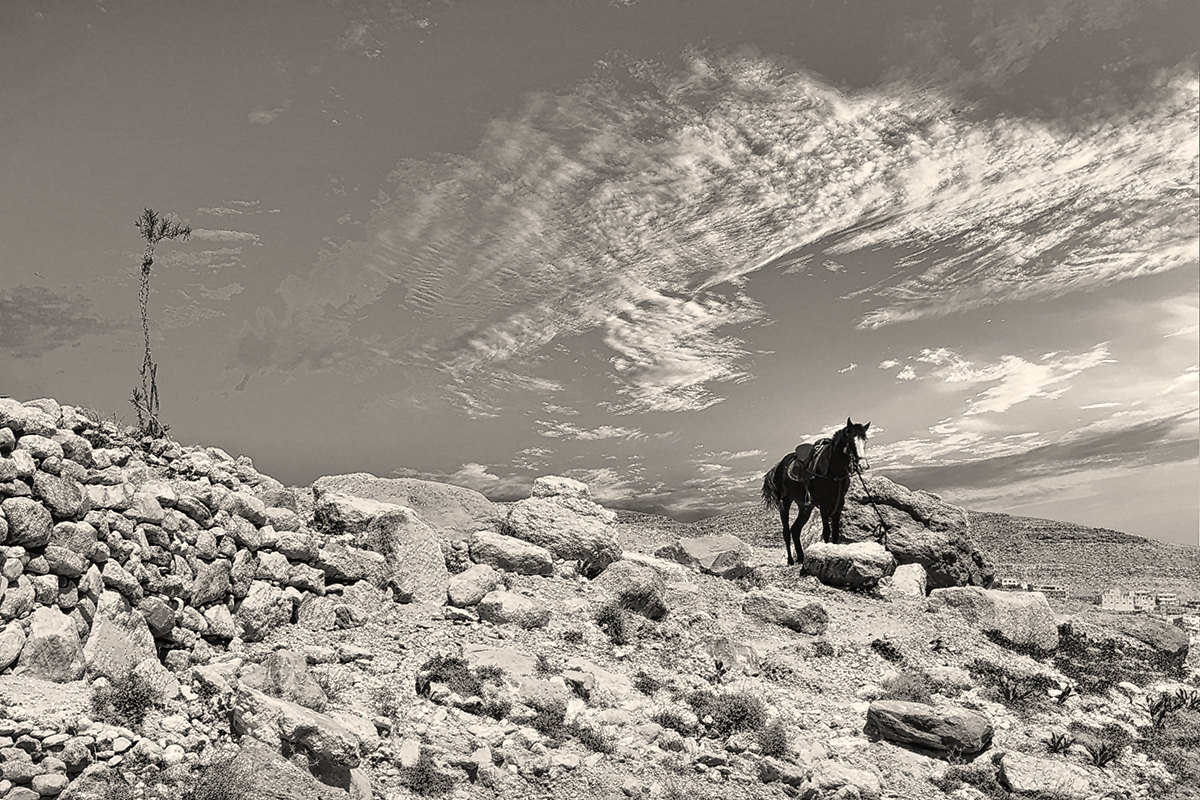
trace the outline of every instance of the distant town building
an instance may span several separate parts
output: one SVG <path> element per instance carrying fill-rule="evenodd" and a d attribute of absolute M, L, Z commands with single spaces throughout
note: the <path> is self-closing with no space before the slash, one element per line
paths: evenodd
<path fill-rule="evenodd" d="M 1133 596 L 1118 589 L 1111 589 L 1101 594 L 1101 610 L 1116 612 L 1133 612 L 1136 610 Z"/>
<path fill-rule="evenodd" d="M 1026 591 L 1029 586 L 1018 578 L 1005 577 L 999 580 L 998 589 L 1005 591 Z"/>
<path fill-rule="evenodd" d="M 1155 597 L 1154 593 L 1147 590 L 1134 590 L 1132 593 L 1132 598 L 1134 610 L 1139 611 L 1149 611 L 1154 609 L 1156 605 Z"/>
<path fill-rule="evenodd" d="M 1040 584 L 1030 586 L 1028 591 L 1041 592 L 1046 596 L 1064 600 L 1069 598 L 1069 591 L 1066 586 L 1055 584 Z"/>

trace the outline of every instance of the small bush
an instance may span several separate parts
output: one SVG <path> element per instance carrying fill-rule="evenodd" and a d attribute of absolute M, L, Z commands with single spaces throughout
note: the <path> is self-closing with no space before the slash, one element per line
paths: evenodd
<path fill-rule="evenodd" d="M 587 747 L 595 752 L 610 754 L 616 751 L 616 742 L 612 736 L 599 729 L 576 722 L 569 727 L 569 733 Z"/>
<path fill-rule="evenodd" d="M 643 669 L 639 669 L 635 675 L 632 682 L 634 687 L 643 694 L 648 696 L 652 696 L 663 686 L 663 682 L 650 675 Z"/>
<path fill-rule="evenodd" d="M 952 764 L 941 777 L 931 781 L 935 787 L 948 794 L 967 786 L 975 788 L 988 797 L 998 800 L 1007 800 L 1012 795 L 998 783 L 995 770 L 991 763 L 982 760 L 971 764 Z"/>
<path fill-rule="evenodd" d="M 561 669 L 549 656 L 544 653 L 537 653 L 534 671 L 537 677 L 545 679 L 560 673 Z"/>
<path fill-rule="evenodd" d="M 673 709 L 666 709 L 655 712 L 649 719 L 665 728 L 673 730 L 684 736 L 689 736 L 694 732 L 694 728 L 690 720 L 679 712 Z"/>
<path fill-rule="evenodd" d="M 239 800 L 248 796 L 253 785 L 253 776 L 243 763 L 237 761 L 237 754 L 235 753 L 213 762 L 199 771 L 187 792 L 183 796 L 183 800 Z"/>
<path fill-rule="evenodd" d="M 113 681 L 93 688 L 90 701 L 92 711 L 98 718 L 118 723 L 131 728 L 140 728 L 151 708 L 157 705 L 158 694 L 147 678 L 140 673 L 131 671 Z"/>
<path fill-rule="evenodd" d="M 894 663 L 901 661 L 904 657 L 903 654 L 894 643 L 886 639 L 876 638 L 870 644 L 871 648 L 883 658 L 888 661 Z"/>
<path fill-rule="evenodd" d="M 390 686 L 374 686 L 370 691 L 371 698 L 376 708 L 382 716 L 392 719 L 397 718 L 401 709 L 401 705 L 397 691 Z"/>
<path fill-rule="evenodd" d="M 511 698 L 507 694 L 497 693 L 485 692 L 484 702 L 481 710 L 484 715 L 497 720 L 502 720 L 508 717 L 511 712 L 513 704 Z"/>
<path fill-rule="evenodd" d="M 825 658 L 833 658 L 836 654 L 836 650 L 832 644 L 826 640 L 822 639 L 818 639 L 812 642 L 812 649 L 814 657 Z"/>
<path fill-rule="evenodd" d="M 1123 747 L 1119 743 L 1108 740 L 1100 740 L 1098 741 L 1086 741 L 1082 743 L 1088 752 L 1092 764 L 1098 767 L 1104 767 L 1119 756 Z"/>
<path fill-rule="evenodd" d="M 699 718 L 712 717 L 712 731 L 722 737 L 738 731 L 751 731 L 760 729 L 766 724 L 767 716 L 765 704 L 758 698 L 746 692 L 730 692 L 717 695 L 707 690 L 697 690 L 686 698 Z"/>
<path fill-rule="evenodd" d="M 474 669 L 474 674 L 478 681 L 485 683 L 498 684 L 502 683 L 506 671 L 501 667 L 497 665 L 482 665 Z"/>
<path fill-rule="evenodd" d="M 561 739 L 565 735 L 564 722 L 566 714 L 566 701 L 560 698 L 556 698 L 544 706 L 537 709 L 536 715 L 529 725 L 540 733 L 552 739 Z"/>
<path fill-rule="evenodd" d="M 884 699 L 923 703 L 928 704 L 932 703 L 932 695 L 933 691 L 929 677 L 923 672 L 901 674 L 884 682 L 883 688 L 886 692 Z"/>
<path fill-rule="evenodd" d="M 571 628 L 561 632 L 560 637 L 562 641 L 573 644 L 579 644 L 583 642 L 585 637 L 583 631 L 577 628 Z"/>
<path fill-rule="evenodd" d="M 478 696 L 481 690 L 479 679 L 471 671 L 465 659 L 457 656 L 451 656 L 439 653 L 430 658 L 420 667 L 417 682 L 417 693 L 421 696 L 429 696 L 431 683 L 441 683 L 447 686 L 449 690 L 463 697 Z"/>
<path fill-rule="evenodd" d="M 1075 737 L 1068 733 L 1052 733 L 1045 742 L 1049 753 L 1061 753 L 1066 751 L 1076 742 Z"/>
<path fill-rule="evenodd" d="M 429 751 L 422 748 L 419 756 L 418 763 L 412 767 L 402 769 L 400 777 L 403 784 L 412 792 L 421 796 L 430 796 L 446 794 L 455 786 L 455 779 L 451 776 L 438 770 Z"/>
<path fill-rule="evenodd" d="M 624 645 L 629 644 L 633 637 L 633 626 L 627 612 L 615 603 L 607 603 L 599 608 L 595 616 L 596 623 L 614 645 Z"/>
<path fill-rule="evenodd" d="M 781 757 L 788 754 L 790 750 L 790 732 L 787 725 L 782 719 L 778 718 L 757 732 L 756 738 L 762 756 Z"/>

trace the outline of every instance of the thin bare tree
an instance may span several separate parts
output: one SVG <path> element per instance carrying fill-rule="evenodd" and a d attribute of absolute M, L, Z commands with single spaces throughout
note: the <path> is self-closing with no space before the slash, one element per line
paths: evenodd
<path fill-rule="evenodd" d="M 156 380 L 157 365 L 152 361 L 148 317 L 149 279 L 154 259 L 155 246 L 162 240 L 180 238 L 186 241 L 191 235 L 191 228 L 177 221 L 168 220 L 149 208 L 144 208 L 143 214 L 136 220 L 135 225 L 147 243 L 142 257 L 139 302 L 144 339 L 144 358 L 141 368 L 141 387 L 133 390 L 131 401 L 137 410 L 140 434 L 156 437 L 165 435 L 168 429 L 159 419 L 159 401 Z"/>

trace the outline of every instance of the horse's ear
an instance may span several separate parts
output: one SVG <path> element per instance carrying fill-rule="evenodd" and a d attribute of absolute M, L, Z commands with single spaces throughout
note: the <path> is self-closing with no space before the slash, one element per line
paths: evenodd
<path fill-rule="evenodd" d="M 847 427 L 851 427 L 853 424 L 850 417 L 848 417 L 847 420 Z"/>
<path fill-rule="evenodd" d="M 864 426 L 864 432 L 869 429 L 871 423 L 868 421 Z"/>

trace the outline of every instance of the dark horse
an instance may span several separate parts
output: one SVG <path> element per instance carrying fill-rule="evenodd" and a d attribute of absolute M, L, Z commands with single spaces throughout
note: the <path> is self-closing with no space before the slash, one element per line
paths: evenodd
<path fill-rule="evenodd" d="M 835 433 L 832 438 L 799 445 L 794 452 L 788 454 L 764 477 L 762 496 L 767 505 L 779 510 L 789 565 L 803 562 L 801 533 L 815 506 L 820 509 L 824 542 L 841 543 L 841 516 L 851 476 L 859 470 L 865 447 L 865 439 L 870 422 L 863 424 L 853 423 L 848 417 L 846 426 Z M 789 512 L 793 501 L 799 505 L 799 516 L 789 529 Z M 792 555 L 792 543 L 797 551 L 795 561 Z"/>

